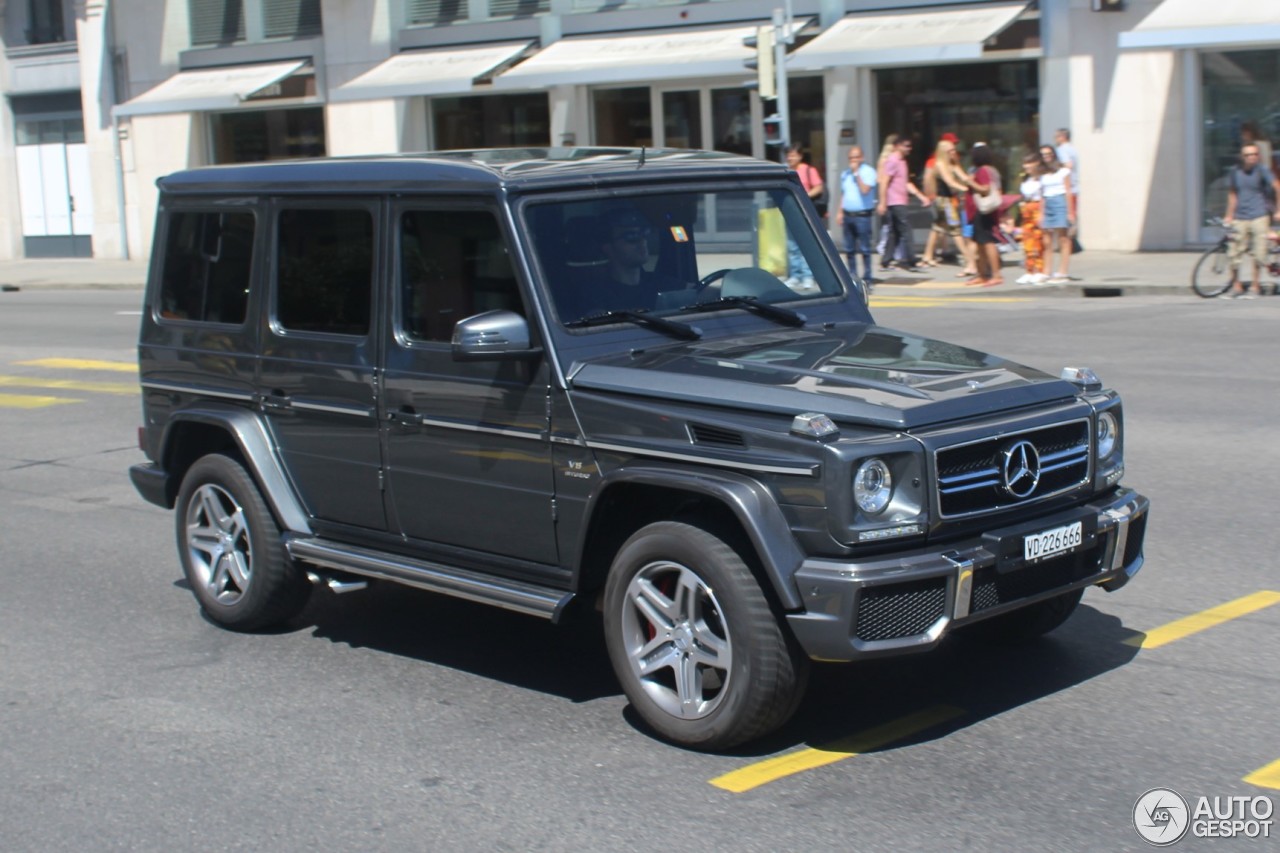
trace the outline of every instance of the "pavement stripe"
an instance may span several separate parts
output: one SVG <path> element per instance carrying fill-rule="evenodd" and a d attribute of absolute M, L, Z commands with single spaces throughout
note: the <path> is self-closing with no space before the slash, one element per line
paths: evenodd
<path fill-rule="evenodd" d="M 854 734 L 821 746 L 802 750 L 771 758 L 736 770 L 710 780 L 711 785 L 735 793 L 741 793 L 791 775 L 844 760 L 906 738 L 937 725 L 965 714 L 964 710 L 953 706 L 939 705 Z"/>
<path fill-rule="evenodd" d="M 1280 603 L 1280 591 L 1260 591 L 1183 618 L 1144 633 L 1139 632 L 1123 641 L 1126 645 L 1135 646 L 1144 650 L 1157 648 L 1239 617 L 1244 616 L 1267 607 Z"/>
<path fill-rule="evenodd" d="M 1280 790 L 1280 759 L 1255 771 L 1244 778 L 1244 782 L 1259 786 Z"/>
<path fill-rule="evenodd" d="M 137 369 L 136 363 L 116 361 L 87 359 L 58 358 L 55 357 L 16 362 L 20 366 L 29 366 L 67 369 L 100 370 L 136 373 Z"/>
<path fill-rule="evenodd" d="M 67 403 L 77 403 L 83 401 L 75 399 L 33 395 L 23 395 L 0 393 L 0 408 L 34 409 Z"/>
<path fill-rule="evenodd" d="M 139 388 L 135 383 L 82 381 L 78 380 L 0 375 L 0 387 L 45 388 L 115 394 L 139 394 Z"/>

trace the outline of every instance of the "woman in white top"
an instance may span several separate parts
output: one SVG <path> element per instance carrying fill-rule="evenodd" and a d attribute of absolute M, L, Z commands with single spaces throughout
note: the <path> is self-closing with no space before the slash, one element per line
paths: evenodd
<path fill-rule="evenodd" d="M 1041 145 L 1040 152 L 1044 167 L 1040 179 L 1043 202 L 1042 227 L 1046 234 L 1046 267 L 1052 270 L 1053 250 L 1056 242 L 1060 259 L 1058 271 L 1053 272 L 1047 283 L 1067 283 L 1069 263 L 1072 247 L 1072 232 L 1076 220 L 1075 199 L 1071 191 L 1070 170 L 1059 161 L 1054 148 L 1049 145 Z"/>

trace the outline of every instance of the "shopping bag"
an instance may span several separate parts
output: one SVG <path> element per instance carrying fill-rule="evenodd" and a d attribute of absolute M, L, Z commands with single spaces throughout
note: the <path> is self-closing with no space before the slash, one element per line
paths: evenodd
<path fill-rule="evenodd" d="M 786 229 L 781 210 L 776 208 L 769 208 L 758 211 L 757 252 L 758 260 L 757 265 L 772 274 L 784 278 L 788 275 Z"/>

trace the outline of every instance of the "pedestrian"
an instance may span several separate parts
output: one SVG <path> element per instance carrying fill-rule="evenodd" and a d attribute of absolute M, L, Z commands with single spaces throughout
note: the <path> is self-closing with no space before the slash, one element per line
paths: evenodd
<path fill-rule="evenodd" d="M 1072 250 L 1072 233 L 1076 220 L 1076 198 L 1071 192 L 1072 178 L 1070 169 L 1060 162 L 1053 146 L 1046 144 L 1041 146 L 1042 173 L 1040 178 L 1043 201 L 1043 209 L 1041 225 L 1046 234 L 1046 267 L 1054 269 L 1053 257 L 1055 244 L 1058 251 L 1058 264 L 1047 283 L 1060 284 L 1069 282 L 1069 267 Z"/>
<path fill-rule="evenodd" d="M 1270 222 L 1280 216 L 1277 210 L 1277 198 L 1280 194 L 1280 184 L 1270 169 L 1261 162 L 1261 148 L 1256 142 L 1242 145 L 1239 164 L 1231 169 L 1228 182 L 1228 197 L 1224 225 L 1234 229 L 1230 252 L 1231 282 L 1231 296 L 1242 298 L 1251 298 L 1239 276 L 1239 266 L 1245 254 L 1251 252 L 1253 257 L 1253 282 L 1256 295 L 1263 295 L 1261 272 L 1267 265 L 1267 246 Z"/>
<path fill-rule="evenodd" d="M 1016 283 L 1038 285 L 1047 282 L 1048 276 L 1045 271 L 1044 254 L 1044 235 L 1041 224 L 1043 198 L 1040 177 L 1042 170 L 1042 161 L 1038 152 L 1030 152 L 1023 159 L 1024 176 L 1020 186 L 1021 198 L 1019 211 L 1021 238 L 1026 272 Z"/>
<path fill-rule="evenodd" d="M 801 144 L 793 144 L 787 148 L 786 159 L 788 167 L 797 172 L 804 190 L 815 203 L 825 194 L 824 183 L 817 169 L 805 161 L 805 151 Z M 788 235 L 788 277 L 786 281 L 787 286 L 800 293 L 806 293 L 819 289 L 810 267 L 798 244 Z"/>
<path fill-rule="evenodd" d="M 874 217 L 878 196 L 876 188 L 878 183 L 876 169 L 866 163 L 860 146 L 854 145 L 848 152 L 848 166 L 840 176 L 841 199 L 836 222 L 843 228 L 845 252 L 850 273 L 857 277 L 856 259 L 859 254 L 863 259 L 864 281 L 869 285 L 874 283 L 871 257 Z"/>
<path fill-rule="evenodd" d="M 1071 176 L 1071 192 L 1076 204 L 1077 216 L 1079 211 L 1079 192 L 1081 182 L 1079 172 L 1079 154 L 1072 142 L 1070 130 L 1066 128 L 1059 128 L 1054 134 L 1055 148 L 1055 153 L 1059 162 L 1069 169 Z"/>
<path fill-rule="evenodd" d="M 890 228 L 884 251 L 881 256 L 881 270 L 889 270 L 897 245 L 905 245 L 905 259 L 899 262 L 903 269 L 912 272 L 921 272 L 925 269 L 917 264 L 912 243 L 911 227 L 908 218 L 910 196 L 914 196 L 928 206 L 928 199 L 910 180 L 909 167 L 906 157 L 911 153 L 912 141 L 904 135 L 899 137 L 894 150 L 885 161 L 879 189 L 878 214 L 888 217 Z"/>
<path fill-rule="evenodd" d="M 882 185 L 885 180 L 884 167 L 889 157 L 894 153 L 899 137 L 898 133 L 891 133 L 886 136 L 876 162 L 877 180 L 877 186 Z M 891 227 L 887 217 L 881 217 L 878 241 L 875 248 L 876 253 L 883 255 Z M 896 257 L 891 260 L 904 260 L 905 245 L 900 243 L 895 251 Z"/>
<path fill-rule="evenodd" d="M 996 233 L 998 228 L 999 205 L 985 212 L 979 207 L 978 196 L 1001 195 L 1001 176 L 992 163 L 992 154 L 989 146 L 979 143 L 974 146 L 971 156 L 974 172 L 967 180 L 970 191 L 966 199 L 966 208 L 973 226 L 973 238 L 976 245 L 975 257 L 978 277 L 968 284 L 980 286 L 996 286 L 1004 283 L 1001 271 L 1001 260 L 997 245 Z"/>
<path fill-rule="evenodd" d="M 962 239 L 959 207 L 959 197 L 965 186 L 953 179 L 950 167 L 957 137 L 952 133 L 944 133 L 940 139 L 933 154 L 926 163 L 921 186 L 932 207 L 932 224 L 921 262 L 929 266 L 938 266 L 938 257 L 945 249 L 948 239 L 955 243 L 957 251 L 963 255 L 958 242 Z"/>

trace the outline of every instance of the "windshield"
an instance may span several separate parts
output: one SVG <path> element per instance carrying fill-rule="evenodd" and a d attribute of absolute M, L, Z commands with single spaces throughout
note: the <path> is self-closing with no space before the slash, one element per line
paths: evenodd
<path fill-rule="evenodd" d="M 561 324 L 579 329 L 599 325 L 598 318 L 630 312 L 653 316 L 670 316 L 712 310 L 708 304 L 723 301 L 716 309 L 742 307 L 741 302 L 794 303 L 843 293 L 841 280 L 826 257 L 796 195 L 788 187 L 765 190 L 668 191 L 592 197 L 588 199 L 531 204 L 527 213 L 534 250 Z M 788 311 L 772 315 L 785 322 Z"/>

